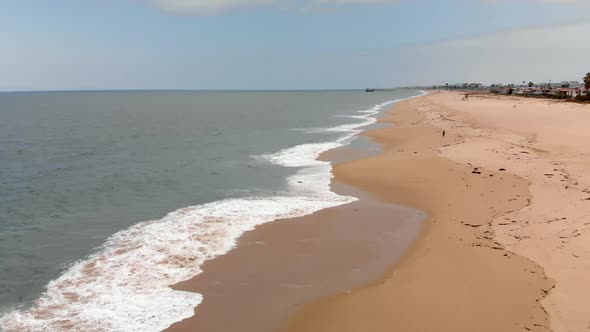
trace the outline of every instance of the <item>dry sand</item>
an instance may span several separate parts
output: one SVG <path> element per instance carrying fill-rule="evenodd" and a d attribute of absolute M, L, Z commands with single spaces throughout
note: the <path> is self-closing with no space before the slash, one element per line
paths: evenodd
<path fill-rule="evenodd" d="M 566 194 L 579 179 L 572 174 L 563 182 L 565 166 L 563 160 L 555 166 L 542 152 L 550 144 L 563 144 L 569 141 L 563 138 L 558 142 L 545 142 L 544 136 L 534 132 L 535 105 L 528 112 L 524 105 L 535 101 L 521 101 L 516 109 L 525 111 L 518 124 L 509 119 L 515 111 L 511 101 L 486 99 L 485 103 L 474 100 L 461 104 L 459 94 L 443 93 L 402 103 L 395 107 L 394 116 L 382 121 L 395 122 L 397 127 L 370 131 L 367 135 L 384 146 L 384 153 L 373 157 L 346 162 L 335 166 L 336 179 L 377 195 L 380 199 L 422 209 L 429 214 L 423 234 L 403 260 L 378 283 L 349 293 L 332 296 L 304 306 L 286 324 L 285 331 L 545 331 L 551 328 L 548 314 L 540 303 L 551 290 L 555 283 L 546 277 L 540 263 L 558 283 L 558 288 L 543 302 L 552 316 L 557 314 L 556 307 L 572 316 L 567 319 L 569 329 L 562 328 L 561 317 L 554 318 L 552 327 L 558 331 L 581 330 L 574 316 L 585 310 L 583 284 L 577 280 L 570 286 L 559 286 L 568 282 L 556 270 L 565 275 L 563 256 L 580 259 L 559 251 L 583 236 L 582 220 L 574 227 L 572 214 L 582 214 L 576 204 L 585 204 L 581 190 L 574 199 Z M 560 118 L 559 106 L 547 106 L 546 113 L 556 120 Z M 542 196 L 536 187 L 555 182 Z M 541 121 L 549 132 L 553 121 L 546 119 Z M 572 286 L 578 290 L 578 301 L 571 297 Z M 579 151 L 573 147 L 560 149 L 560 157 L 566 151 Z M 540 231 L 542 227 L 555 228 L 550 232 Z M 552 179 L 543 173 L 554 173 Z M 522 128 L 525 124 L 530 133 Z"/>
<path fill-rule="evenodd" d="M 464 135 L 465 143 L 441 149 L 442 155 L 461 163 L 471 162 L 487 169 L 503 168 L 531 182 L 530 191 L 532 202 L 529 206 L 494 220 L 496 239 L 512 252 L 529 258 L 542 266 L 549 277 L 555 280 L 556 286 L 542 302 L 550 316 L 552 329 L 557 332 L 590 330 L 590 105 L 584 105 L 535 99 L 481 96 L 462 103 L 456 94 L 443 93 L 417 103 L 428 110 L 428 123 Z"/>

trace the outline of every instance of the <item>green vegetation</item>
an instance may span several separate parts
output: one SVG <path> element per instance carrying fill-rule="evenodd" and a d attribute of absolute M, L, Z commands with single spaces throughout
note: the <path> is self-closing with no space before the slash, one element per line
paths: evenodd
<path fill-rule="evenodd" d="M 558 94 L 551 95 L 550 98 L 553 99 L 567 99 L 568 97 L 566 93 L 556 93 Z"/>

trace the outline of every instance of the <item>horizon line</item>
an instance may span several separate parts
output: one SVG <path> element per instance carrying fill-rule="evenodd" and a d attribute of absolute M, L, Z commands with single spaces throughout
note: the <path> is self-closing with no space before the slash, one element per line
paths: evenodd
<path fill-rule="evenodd" d="M 50 92 L 52 93 L 59 92 L 278 92 L 301 91 L 349 91 L 364 90 L 368 88 L 372 89 L 381 90 L 408 89 L 416 86 L 400 86 L 396 87 L 374 87 L 352 88 L 329 88 L 307 89 L 189 89 L 114 89 L 66 89 L 44 90 L 0 90 L 0 93 L 46 93 Z"/>

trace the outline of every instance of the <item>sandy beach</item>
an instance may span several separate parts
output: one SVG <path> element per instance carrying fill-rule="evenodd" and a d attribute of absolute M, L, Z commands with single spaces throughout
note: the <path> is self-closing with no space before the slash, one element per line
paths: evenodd
<path fill-rule="evenodd" d="M 590 300 L 590 293 L 584 290 L 590 282 L 590 222 L 587 217 L 590 212 L 590 180 L 589 173 L 590 149 L 589 142 L 590 107 L 586 105 L 534 99 L 504 98 L 498 99 L 486 97 L 476 98 L 474 105 L 457 102 L 456 96 L 449 94 L 435 96 L 434 101 L 442 107 L 430 113 L 430 121 L 436 126 L 453 128 L 453 124 L 441 117 L 446 112 L 449 116 L 466 125 L 465 131 L 466 143 L 441 150 L 442 155 L 462 163 L 470 161 L 486 168 L 506 167 L 510 172 L 524 178 L 531 183 L 529 190 L 532 197 L 531 205 L 494 220 L 493 224 L 499 241 L 510 251 L 528 258 L 541 265 L 549 277 L 555 281 L 556 286 L 542 302 L 550 317 L 553 331 L 584 331 L 590 328 L 590 311 L 587 305 Z"/>
<path fill-rule="evenodd" d="M 590 327 L 590 316 L 586 304 L 590 299 L 590 293 L 582 291 L 590 281 L 588 265 L 590 222 L 585 218 L 589 211 L 588 144 L 590 117 L 587 106 L 536 99 L 511 98 L 483 95 L 462 103 L 460 94 L 444 92 L 402 103 L 394 109 L 393 116 L 382 121 L 396 123 L 396 127 L 377 130 L 365 134 L 383 145 L 385 152 L 375 157 L 342 163 L 335 167 L 336 179 L 376 194 L 383 200 L 423 209 L 429 216 L 421 236 L 404 259 L 379 282 L 348 294 L 329 297 L 305 306 L 287 323 L 286 331 L 583 331 Z"/>

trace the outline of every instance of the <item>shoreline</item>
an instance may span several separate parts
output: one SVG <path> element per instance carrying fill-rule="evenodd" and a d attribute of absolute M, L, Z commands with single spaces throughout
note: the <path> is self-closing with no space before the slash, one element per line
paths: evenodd
<path fill-rule="evenodd" d="M 553 282 L 545 276 L 542 268 L 530 260 L 505 250 L 501 243 L 496 242 L 492 222 L 499 216 L 525 208 L 530 202 L 528 181 L 507 172 L 470 166 L 439 156 L 439 149 L 462 144 L 464 139 L 457 129 L 442 137 L 440 128 L 427 123 L 430 95 L 397 104 L 392 116 L 379 121 L 396 123 L 396 127 L 373 130 L 364 134 L 383 146 L 384 152 L 376 156 L 334 165 L 335 179 L 376 195 L 383 201 L 419 208 L 429 214 L 422 234 L 402 261 L 389 271 L 379 282 L 355 290 L 349 294 L 331 296 L 306 305 L 287 321 L 284 331 L 357 331 L 361 330 L 382 331 L 400 330 L 405 331 L 550 331 L 548 314 L 539 302 L 553 288 Z M 421 112 L 414 112 L 419 107 L 423 107 Z"/>
<path fill-rule="evenodd" d="M 330 127 L 309 128 L 310 132 L 319 131 L 334 132 L 334 140 L 326 136 L 326 142 L 304 143 L 287 147 L 273 153 L 255 155 L 265 162 L 293 169 L 292 174 L 285 178 L 287 186 L 284 192 L 272 192 L 272 195 L 233 197 L 202 204 L 189 206 L 171 212 L 159 219 L 144 221 L 115 233 L 105 240 L 104 244 L 89 256 L 76 262 L 48 284 L 47 289 L 32 306 L 7 312 L 0 317 L 0 325 L 10 330 L 33 328 L 40 329 L 70 329 L 73 325 L 80 329 L 92 329 L 92 326 L 107 324 L 110 329 L 130 329 L 159 331 L 194 315 L 196 306 L 201 310 L 202 292 L 175 291 L 173 286 L 201 274 L 203 264 L 232 251 L 243 234 L 262 224 L 287 218 L 294 218 L 311 215 L 316 212 L 356 201 L 356 197 L 340 195 L 331 190 L 331 163 L 316 158 L 321 152 L 345 145 L 365 127 L 376 122 L 375 115 L 380 114 L 384 107 L 410 95 L 405 92 L 382 96 L 378 99 L 391 98 L 369 107 L 361 105 L 349 115 L 335 115 L 356 119 Z M 388 245 L 390 249 L 377 255 L 357 242 L 357 249 L 367 255 L 350 264 L 342 264 L 342 268 L 355 268 L 363 274 L 366 269 L 354 264 L 370 264 L 389 267 L 392 263 L 382 259 L 393 260 L 403 249 L 377 239 L 375 243 L 381 250 Z M 377 230 L 393 233 L 398 231 L 412 233 L 411 227 L 385 225 L 373 210 L 362 215 L 375 214 L 374 223 L 378 226 Z M 386 206 L 402 219 L 417 219 L 418 212 Z M 84 314 L 86 310 L 95 311 L 106 309 L 116 313 L 106 319 Z M 333 239 L 333 243 L 344 244 L 355 241 L 353 234 L 339 234 L 349 241 Z M 358 285 L 349 281 L 331 292 L 338 292 Z M 371 199 L 367 199 L 359 209 L 378 205 Z M 320 272 L 312 283 L 324 281 Z M 370 280 L 377 278 L 383 271 L 379 270 Z M 408 242 L 413 238 L 410 234 L 403 239 Z M 382 235 L 378 232 L 368 236 L 378 237 Z M 225 303 L 231 303 L 235 298 L 229 297 Z M 257 262 L 253 259 L 251 266 L 257 267 Z M 353 210 L 342 217 L 357 213 Z M 351 225 L 345 229 L 354 229 L 355 225 Z M 311 297 L 299 301 L 312 301 Z M 283 238 L 291 233 L 284 231 Z M 260 275 L 260 281 L 268 276 Z M 332 281 L 341 280 L 338 275 Z M 332 273 L 324 269 L 324 274 Z M 323 291 L 319 296 L 328 294 Z M 250 280 L 247 274 L 244 280 Z M 339 257 L 333 253 L 331 257 Z"/>
<path fill-rule="evenodd" d="M 381 152 L 350 156 L 344 147 L 331 151 L 335 157 L 333 187 L 343 186 L 390 207 L 399 205 L 422 210 L 427 216 L 415 240 L 380 272 L 373 270 L 344 290 L 315 293 L 282 311 L 266 329 L 239 329 L 243 331 L 392 331 L 574 331 L 586 329 L 590 323 L 584 309 L 590 295 L 579 291 L 590 279 L 584 271 L 589 253 L 590 224 L 584 219 L 589 213 L 590 185 L 589 148 L 584 145 L 590 114 L 582 105 L 555 103 L 528 99 L 476 96 L 468 102 L 462 103 L 458 94 L 444 92 L 400 102 L 378 122 L 396 125 L 365 131 L 359 135 L 381 146 Z M 372 214 L 368 205 L 363 208 L 364 212 L 355 217 L 354 203 L 318 212 L 308 217 L 318 224 L 335 217 L 361 219 Z M 325 270 L 313 270 L 320 279 L 334 271 L 329 267 Z M 276 301 L 276 294 L 270 294 L 269 301 Z M 189 323 L 184 330 L 191 330 Z"/>
<path fill-rule="evenodd" d="M 288 204 L 293 213 L 277 214 L 273 222 L 251 224 L 238 235 L 215 227 L 225 223 L 209 215 L 212 228 L 199 239 L 206 246 L 227 235 L 234 236 L 232 249 L 208 258 L 203 255 L 203 272 L 188 280 L 173 284 L 174 295 L 186 297 L 205 295 L 205 301 L 197 307 L 187 300 L 179 304 L 190 318 L 157 328 L 169 331 L 345 331 L 474 331 L 548 331 L 563 332 L 590 329 L 590 320 L 586 308 L 590 294 L 579 290 L 590 282 L 590 221 L 590 146 L 584 144 L 590 140 L 590 113 L 584 105 L 527 98 L 477 95 L 464 102 L 456 92 L 441 92 L 398 101 L 389 112 L 375 113 L 391 101 L 362 112 L 369 123 L 379 122 L 371 127 L 343 125 L 336 128 L 350 133 L 333 143 L 322 144 L 323 154 L 305 144 L 263 157 L 287 167 L 306 168 L 287 179 L 289 184 L 302 191 L 321 183 L 332 204 L 308 214 L 301 211 L 304 207 Z M 290 153 L 306 151 L 306 161 L 285 162 Z M 195 207 L 188 207 L 166 215 L 192 217 Z M 361 137 L 362 143 L 333 148 L 354 135 Z M 80 273 L 97 274 L 92 260 L 85 262 Z M 196 259 L 172 255 L 168 258 L 190 261 Z M 140 223 L 145 225 L 157 231 L 159 223 Z M 74 321 L 64 320 L 55 323 L 70 327 Z M 113 253 L 123 257 L 129 252 L 124 248 Z M 156 310 L 179 310 L 178 304 Z M 315 201 L 303 198 L 305 204 Z"/>
<path fill-rule="evenodd" d="M 404 256 L 407 249 L 419 234 L 424 214 L 417 210 L 378 201 L 366 193 L 342 184 L 333 183 L 334 191 L 340 194 L 354 195 L 360 200 L 344 205 L 325 209 L 304 217 L 278 220 L 258 226 L 255 230 L 244 233 L 233 250 L 204 264 L 202 273 L 191 279 L 174 285 L 173 289 L 204 294 L 204 300 L 195 310 L 195 315 L 168 327 L 166 332 L 195 331 L 222 332 L 227 331 L 258 332 L 278 331 L 282 324 L 301 305 L 329 295 L 346 293 L 375 281 Z"/>
<path fill-rule="evenodd" d="M 369 194 L 331 180 L 330 190 L 341 197 L 357 197 L 358 201 L 320 210 L 312 214 L 301 217 L 282 219 L 260 225 L 242 235 L 233 249 L 226 254 L 204 263 L 202 273 L 186 281 L 173 285 L 173 289 L 195 293 L 204 294 L 204 300 L 195 310 L 195 315 L 171 325 L 164 331 L 189 331 L 196 330 L 219 331 L 235 330 L 246 331 L 276 331 L 298 305 L 332 294 L 346 292 L 376 280 L 384 273 L 402 256 L 419 231 L 419 224 L 424 217 L 423 213 L 414 209 L 380 202 Z M 376 148 L 371 142 L 372 150 L 361 144 L 362 148 L 346 145 L 325 151 L 316 160 L 333 164 L 377 154 Z M 371 110 L 363 111 L 374 116 L 373 111 L 400 100 L 377 105 Z M 376 123 L 376 119 L 351 130 L 356 134 L 363 131 L 359 128 Z M 304 274 L 294 271 L 294 265 L 306 270 Z M 243 303 L 244 299 L 262 296 L 247 304 Z M 228 310 L 232 312 L 233 320 L 228 322 L 226 318 Z M 311 244 L 311 248 L 303 248 L 301 243 Z M 228 309 L 238 303 L 244 304 L 238 308 Z M 300 256 L 307 251 L 307 260 Z M 302 232 L 306 233 L 308 238 L 302 238 Z M 290 271 L 290 275 L 285 275 L 283 271 Z M 348 260 L 341 257 L 344 252 Z M 302 178 L 299 187 L 306 180 Z M 393 223 L 389 216 L 395 216 Z M 359 238 L 355 238 L 359 234 L 365 234 Z M 358 211 L 363 211 L 361 218 Z M 256 271 L 249 271 L 254 266 Z M 290 261 L 289 266 L 283 264 Z"/>

